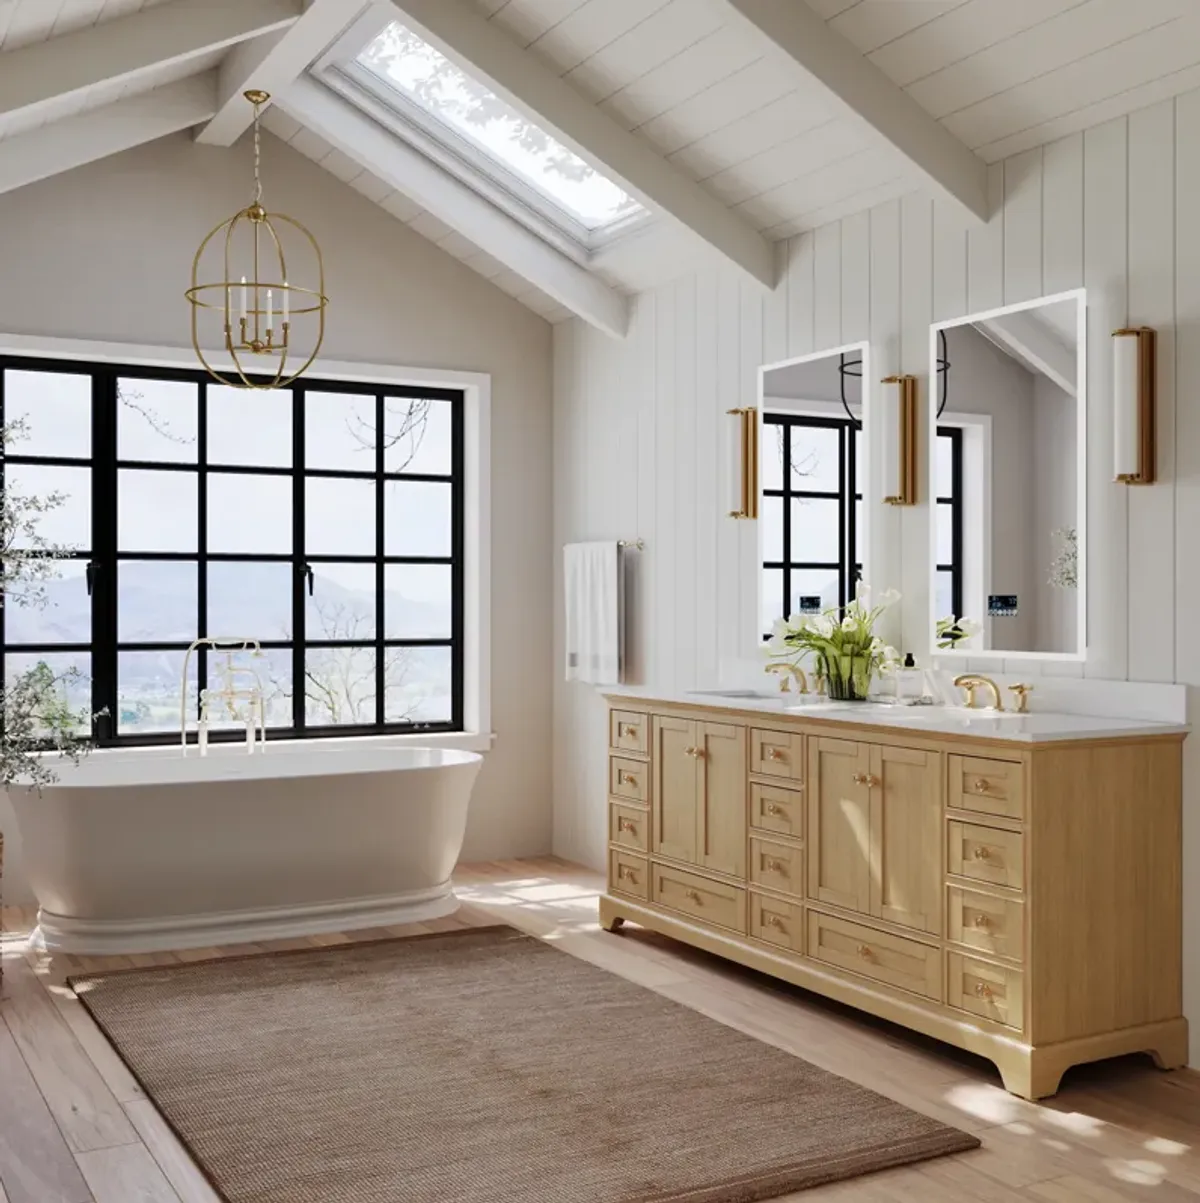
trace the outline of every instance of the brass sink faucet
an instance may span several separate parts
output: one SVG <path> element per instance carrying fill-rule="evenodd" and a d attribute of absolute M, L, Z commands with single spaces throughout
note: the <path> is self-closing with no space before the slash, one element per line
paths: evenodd
<path fill-rule="evenodd" d="M 794 678 L 798 687 L 797 692 L 801 694 L 807 694 L 809 690 L 806 674 L 799 666 L 785 662 L 775 662 L 767 665 L 765 671 L 780 674 L 780 692 L 790 692 L 790 678 Z"/>
<path fill-rule="evenodd" d="M 1004 709 L 999 688 L 991 678 L 978 674 L 964 674 L 955 678 L 954 685 L 967 691 L 967 708 L 977 708 L 976 697 L 976 690 L 981 687 L 985 687 L 991 691 L 993 702 L 991 708 L 1000 711 Z"/>

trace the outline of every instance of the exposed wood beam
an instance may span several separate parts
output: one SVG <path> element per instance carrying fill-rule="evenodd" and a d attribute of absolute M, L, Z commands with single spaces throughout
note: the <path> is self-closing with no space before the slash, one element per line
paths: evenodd
<path fill-rule="evenodd" d="M 0 116 L 27 111 L 98 85 L 134 80 L 147 71 L 183 61 L 292 24 L 299 14 L 299 0 L 174 0 L 168 3 L 0 55 Z"/>
<path fill-rule="evenodd" d="M 197 133 L 197 141 L 216 145 L 232 145 L 251 124 L 252 110 L 242 94 L 249 89 L 259 89 L 276 96 L 283 92 L 369 4 L 372 0 L 311 0 L 302 16 L 288 28 L 236 46 L 220 64 L 218 82 L 218 110 L 213 120 Z"/>
<path fill-rule="evenodd" d="M 615 179 L 648 208 L 665 214 L 760 284 L 773 288 L 776 282 L 776 260 L 770 242 L 720 200 L 659 154 L 648 142 L 631 133 L 462 0 L 398 0 L 402 17 L 447 56 L 465 64 L 502 96 L 533 117 L 599 171 Z"/>
<path fill-rule="evenodd" d="M 804 0 L 724 0 L 725 5 L 774 47 L 794 69 L 822 84 L 851 115 L 864 122 L 904 157 L 938 192 L 948 197 L 973 219 L 988 221 L 991 215 L 987 199 L 987 165 L 824 21 Z"/>
<path fill-rule="evenodd" d="M 0 194 L 202 123 L 211 117 L 216 108 L 216 71 L 190 77 L 144 94 L 130 98 L 0 141 Z"/>
<path fill-rule="evenodd" d="M 371 172 L 433 214 L 483 250 L 599 329 L 623 338 L 628 324 L 628 300 L 585 268 L 555 248 L 416 149 L 407 144 L 320 83 L 303 76 L 278 98 L 276 106 Z"/>

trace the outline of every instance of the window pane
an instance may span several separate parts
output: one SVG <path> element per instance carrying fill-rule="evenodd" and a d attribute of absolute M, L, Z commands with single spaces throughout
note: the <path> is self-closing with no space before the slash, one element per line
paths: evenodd
<path fill-rule="evenodd" d="M 785 439 L 785 429 L 782 424 L 764 421 L 761 432 L 761 485 L 763 489 L 777 490 L 783 488 L 783 463 Z"/>
<path fill-rule="evenodd" d="M 293 483 L 290 477 L 231 474 L 213 472 L 208 475 L 208 548 L 213 553 L 288 554 L 292 551 L 293 529 Z"/>
<path fill-rule="evenodd" d="M 788 487 L 795 491 L 813 491 L 838 492 L 841 483 L 840 436 L 838 429 L 794 425 L 791 430 L 791 471 Z"/>
<path fill-rule="evenodd" d="M 775 621 L 784 616 L 783 575 L 782 569 L 764 569 L 762 573 L 761 592 L 761 629 L 763 634 L 771 633 Z"/>
<path fill-rule="evenodd" d="M 127 735 L 168 731 L 179 732 L 181 720 L 181 693 L 182 673 L 185 654 L 183 650 L 154 652 L 120 652 L 118 658 L 117 706 L 117 733 Z M 196 686 L 197 656 L 193 653 L 189 667 L 189 677 L 187 711 L 189 729 L 195 729 L 197 693 Z"/>
<path fill-rule="evenodd" d="M 196 463 L 198 449 L 198 386 L 193 382 L 129 378 L 120 378 L 117 383 L 117 453 L 119 459 Z"/>
<path fill-rule="evenodd" d="M 376 486 L 375 481 L 317 478 L 308 478 L 305 483 L 306 493 L 305 536 L 307 552 L 317 555 L 374 555 L 376 550 L 375 518 Z"/>
<path fill-rule="evenodd" d="M 287 467 L 292 465 L 292 392 L 283 390 L 251 391 L 213 384 L 207 387 L 208 427 L 208 462 L 215 464 L 234 464 L 268 467 Z"/>
<path fill-rule="evenodd" d="M 935 461 L 935 489 L 937 497 L 951 497 L 953 493 L 953 441 L 951 437 L 939 435 L 936 440 Z"/>
<path fill-rule="evenodd" d="M 195 473 L 183 471 L 132 469 L 121 469 L 118 473 L 118 550 L 128 552 L 150 552 L 154 551 L 193 552 L 197 551 L 198 510 L 197 499 L 198 481 Z"/>
<path fill-rule="evenodd" d="M 385 722 L 442 723 L 452 721 L 452 695 L 451 648 L 385 648 Z"/>
<path fill-rule="evenodd" d="M 799 616 L 802 612 L 801 599 L 819 597 L 821 611 L 840 605 L 839 578 L 836 570 L 793 570 L 791 574 L 791 592 L 789 614 Z"/>
<path fill-rule="evenodd" d="M 437 400 L 385 397 L 384 427 L 385 435 L 384 471 L 450 475 L 452 468 L 451 432 L 452 424 L 452 408 L 449 402 Z"/>
<path fill-rule="evenodd" d="M 354 724 L 374 724 L 376 720 L 376 688 L 375 675 L 376 657 L 374 648 L 311 649 L 305 655 L 305 711 L 307 724 L 314 726 L 331 726 Z"/>
<path fill-rule="evenodd" d="M 308 641 L 337 640 L 356 642 L 375 639 L 376 631 L 376 568 L 374 564 L 342 564 L 320 563 L 312 565 L 312 596 L 306 595 L 306 621 L 305 636 Z"/>
<path fill-rule="evenodd" d="M 421 555 L 450 557 L 452 551 L 451 520 L 452 493 L 450 484 L 428 482 L 388 481 L 385 485 L 385 555 Z"/>
<path fill-rule="evenodd" d="M 250 638 L 262 641 L 275 641 L 292 638 L 292 593 L 294 568 L 291 563 L 267 562 L 217 562 L 210 562 L 207 569 L 208 589 L 207 604 L 208 608 L 207 635 L 214 638 Z"/>
<path fill-rule="evenodd" d="M 784 499 L 780 497 L 763 497 L 760 502 L 760 514 L 762 533 L 762 544 L 761 551 L 763 560 L 767 562 L 781 562 L 786 559 L 783 543 L 783 511 Z"/>
<path fill-rule="evenodd" d="M 20 525 L 26 520 L 32 522 L 35 536 L 46 544 L 68 550 L 88 550 L 91 538 L 91 470 L 87 468 L 48 466 L 24 464 L 8 464 L 5 470 L 5 490 L 8 509 L 21 518 Z M 44 501 L 57 493 L 60 503 L 40 514 L 29 511 L 22 503 L 26 501 Z M 20 549 L 38 545 L 21 533 L 14 531 L 13 546 Z"/>
<path fill-rule="evenodd" d="M 953 600 L 953 577 L 950 571 L 939 570 L 936 574 L 936 614 L 938 618 L 953 616 L 957 618 L 962 616 L 955 614 Z"/>
<path fill-rule="evenodd" d="M 87 652 L 42 654 L 10 654 L 5 657 L 5 689 L 4 693 L 5 723 L 10 732 L 25 731 L 36 737 L 48 732 L 48 726 L 44 718 L 50 710 L 63 711 L 64 724 L 77 734 L 89 733 L 91 725 L 91 657 Z"/>
<path fill-rule="evenodd" d="M 198 630 L 197 586 L 198 570 L 196 562 L 155 562 L 123 561 L 118 564 L 118 641 L 123 642 L 192 642 Z"/>
<path fill-rule="evenodd" d="M 8 591 L 4 604 L 5 636 L 9 645 L 25 643 L 91 643 L 91 602 L 86 589 L 86 564 L 77 560 L 47 562 L 54 574 L 47 579 L 14 585 Z M 45 605 L 36 604 L 39 596 L 45 599 Z"/>
<path fill-rule="evenodd" d="M 87 458 L 91 453 L 91 378 L 85 375 L 9 369 L 4 372 L 6 421 L 22 420 L 27 428 L 25 437 L 13 441 L 7 450 L 17 455 L 74 457 Z"/>
<path fill-rule="evenodd" d="M 936 559 L 938 565 L 953 565 L 953 506 L 948 503 L 939 503 L 934 506 L 936 517 Z"/>
<path fill-rule="evenodd" d="M 251 713 L 247 699 L 235 699 L 233 711 L 223 699 L 215 696 L 225 682 L 224 665 L 231 663 L 238 672 L 233 679 L 236 688 L 246 689 L 257 687 L 262 692 L 265 722 L 268 727 L 289 726 L 293 725 L 292 694 L 292 651 L 288 649 L 269 649 L 258 654 L 236 651 L 230 661 L 225 653 L 209 651 L 206 658 L 206 687 L 214 693 L 210 703 L 209 730 L 245 730 L 246 720 Z"/>
<path fill-rule="evenodd" d="M 305 455 L 307 467 L 372 472 L 376 469 L 375 445 L 376 437 L 375 397 L 359 394 L 306 391 L 304 400 L 306 424 L 305 431 Z"/>
<path fill-rule="evenodd" d="M 421 639 L 450 638 L 452 634 L 452 568 L 448 565 L 421 565 L 407 564 L 385 566 L 385 637 L 391 639 Z"/>
<path fill-rule="evenodd" d="M 791 504 L 791 562 L 824 562 L 835 563 L 839 562 L 840 536 L 840 506 L 838 500 L 810 499 L 792 499 Z"/>

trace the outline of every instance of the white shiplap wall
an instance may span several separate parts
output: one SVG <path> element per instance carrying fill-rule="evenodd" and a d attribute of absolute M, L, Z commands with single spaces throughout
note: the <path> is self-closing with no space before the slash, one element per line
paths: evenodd
<path fill-rule="evenodd" d="M 666 688 L 712 685 L 723 660 L 739 655 L 755 623 L 757 551 L 755 525 L 723 517 L 722 456 L 726 408 L 754 402 L 757 365 L 859 339 L 871 340 L 874 379 L 896 371 L 927 376 L 928 322 L 1083 285 L 1089 293 L 1089 655 L 1085 665 L 1058 666 L 1059 674 L 1181 683 L 1200 688 L 1200 544 L 1200 224 L 1192 216 L 1200 187 L 1200 92 L 1191 92 L 991 166 L 997 217 L 970 231 L 923 196 L 893 201 L 780 244 L 782 283 L 768 296 L 728 274 L 694 275 L 637 297 L 628 340 L 619 343 L 575 321 L 556 327 L 556 539 L 645 538 L 637 614 L 644 682 Z M 605 838 L 604 707 L 594 692 L 559 681 L 555 707 L 555 850 L 597 868 L 603 863 Z M 1145 489 L 1111 485 L 1110 330 L 1131 321 L 1159 329 L 1159 485 Z M 924 505 L 902 510 L 871 506 L 869 576 L 876 587 L 895 585 L 904 595 L 902 645 L 922 656 L 927 646 L 928 513 Z M 1186 946 L 1200 950 L 1200 734 L 1187 747 L 1185 863 L 1190 921 Z M 1188 1010 L 1200 1035 L 1200 951 L 1191 957 Z"/>

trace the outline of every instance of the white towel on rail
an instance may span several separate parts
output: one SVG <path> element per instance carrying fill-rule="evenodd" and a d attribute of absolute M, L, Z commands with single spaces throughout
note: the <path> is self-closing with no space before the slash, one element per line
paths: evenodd
<path fill-rule="evenodd" d="M 623 591 L 620 550 L 616 541 L 569 544 L 564 547 L 566 618 L 565 627 L 565 679 L 600 685 L 620 683 L 622 669 Z"/>

